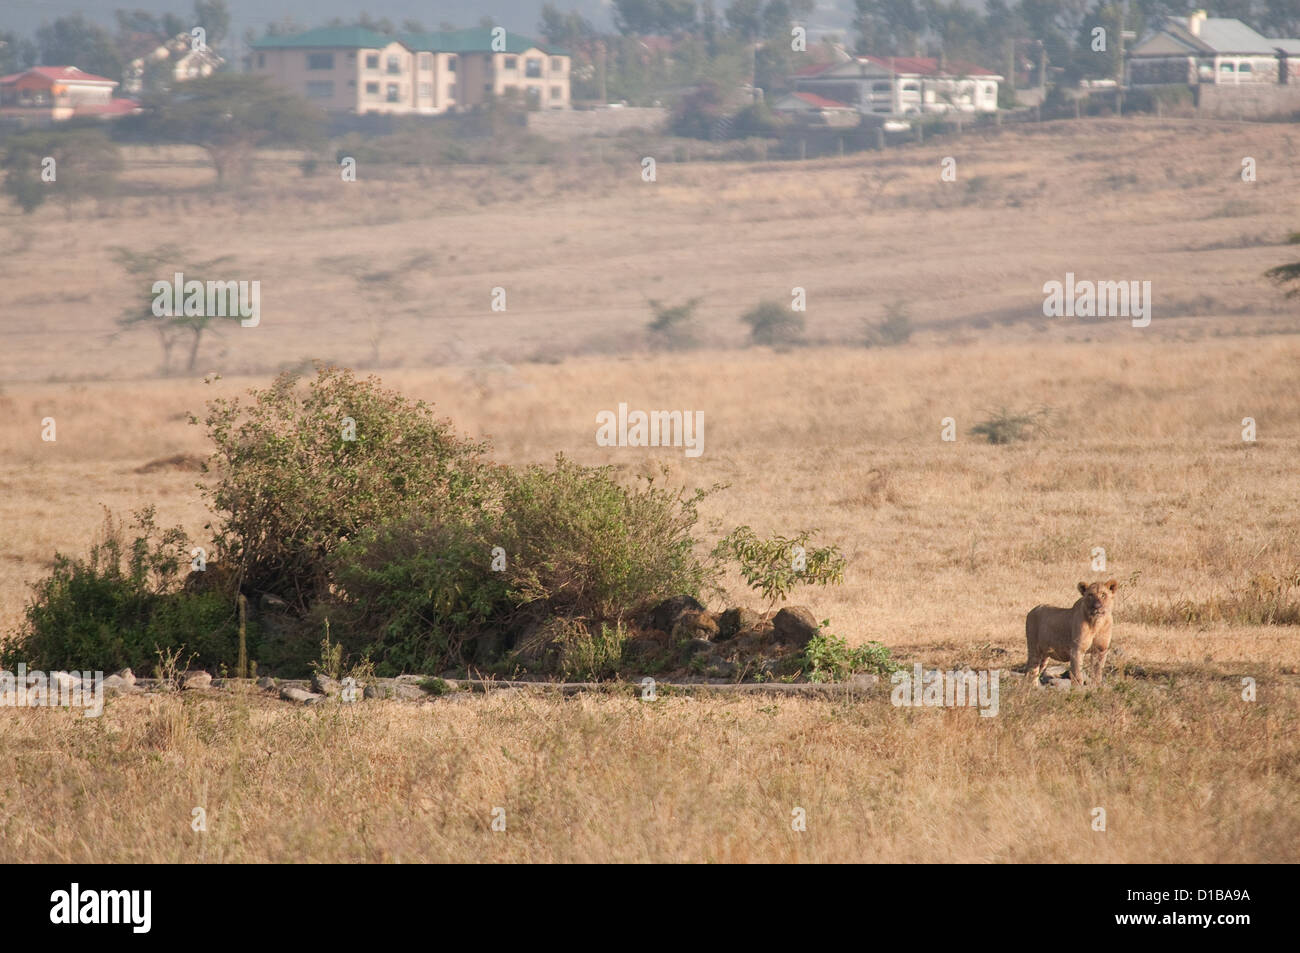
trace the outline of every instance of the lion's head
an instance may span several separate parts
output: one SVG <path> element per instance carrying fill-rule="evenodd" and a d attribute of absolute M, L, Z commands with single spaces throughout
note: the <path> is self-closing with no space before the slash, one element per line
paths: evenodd
<path fill-rule="evenodd" d="M 1088 584 L 1082 582 L 1078 583 L 1078 588 L 1083 597 L 1085 609 L 1089 616 L 1095 617 L 1108 613 L 1111 609 L 1114 596 L 1119 584 L 1114 578 L 1103 583 L 1099 582 Z"/>

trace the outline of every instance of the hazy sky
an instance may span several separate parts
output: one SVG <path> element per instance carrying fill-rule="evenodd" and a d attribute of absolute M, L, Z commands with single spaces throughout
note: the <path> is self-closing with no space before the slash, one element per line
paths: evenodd
<path fill-rule="evenodd" d="M 403 19 L 414 18 L 434 30 L 442 20 L 462 26 L 474 26 L 482 16 L 491 15 L 509 30 L 535 35 L 544 0 L 226 0 L 232 15 L 232 35 L 238 39 L 250 26 L 260 34 L 267 24 L 289 16 L 305 26 L 317 26 L 336 16 L 347 18 L 366 12 L 377 18 L 386 17 L 399 25 Z M 0 30 L 12 30 L 29 37 L 43 21 L 78 12 L 107 25 L 113 24 L 113 11 L 119 8 L 188 15 L 193 10 L 193 0 L 0 0 Z M 839 29 L 846 25 L 853 0 L 817 0 L 817 9 L 808 26 Z M 561 10 L 578 10 L 602 28 L 611 28 L 611 0 L 553 0 Z M 729 0 L 714 0 L 720 14 Z"/>

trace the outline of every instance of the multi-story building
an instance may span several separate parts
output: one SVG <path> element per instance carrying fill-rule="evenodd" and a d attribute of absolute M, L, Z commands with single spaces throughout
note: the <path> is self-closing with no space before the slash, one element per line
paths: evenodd
<path fill-rule="evenodd" d="M 319 29 L 292 36 L 269 36 L 253 42 L 249 71 L 266 76 L 328 110 L 348 113 L 431 114 L 484 105 L 494 97 L 515 94 L 531 106 L 546 109 L 570 108 L 570 58 L 567 52 L 498 28 L 387 36 L 360 27 Z"/>

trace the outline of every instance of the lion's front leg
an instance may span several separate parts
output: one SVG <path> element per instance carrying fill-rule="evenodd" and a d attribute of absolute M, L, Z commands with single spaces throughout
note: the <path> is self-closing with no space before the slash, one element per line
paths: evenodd
<path fill-rule="evenodd" d="M 1070 671 L 1071 681 L 1076 685 L 1081 685 L 1085 683 L 1083 671 L 1083 653 L 1080 647 L 1076 646 L 1071 648 L 1070 653 Z"/>
<path fill-rule="evenodd" d="M 1095 678 L 1098 684 L 1102 683 L 1104 670 L 1108 653 L 1108 648 L 1097 653 L 1097 657 L 1095 665 Z"/>

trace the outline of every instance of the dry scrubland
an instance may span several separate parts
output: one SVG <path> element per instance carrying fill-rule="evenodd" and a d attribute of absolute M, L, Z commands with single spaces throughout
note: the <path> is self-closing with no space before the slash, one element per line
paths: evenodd
<path fill-rule="evenodd" d="M 0 629 L 18 623 L 25 588 L 58 550 L 83 552 L 106 504 L 121 513 L 148 502 L 202 539 L 205 518 L 192 469 L 149 462 L 206 451 L 201 432 L 184 421 L 207 397 L 265 383 L 271 370 L 314 356 L 377 369 L 387 384 L 432 401 L 469 433 L 490 435 L 503 461 L 545 461 L 556 453 L 640 471 L 662 461 L 684 485 L 732 484 L 703 507 L 709 542 L 741 521 L 764 533 L 811 528 L 850 557 L 845 586 L 798 595 L 852 642 L 878 639 L 909 663 L 1010 667 L 1023 662 L 1023 613 L 1036 602 L 1069 603 L 1097 545 L 1121 582 L 1115 641 L 1127 653 L 1110 685 L 1084 693 L 1038 692 L 1004 681 L 1000 716 L 809 700 L 495 696 L 301 710 L 256 698 L 121 698 L 98 721 L 62 712 L 0 711 L 0 746 L 12 766 L 0 788 L 0 860 L 749 860 L 1296 861 L 1300 833 L 1300 629 L 1250 624 L 1237 607 L 1299 569 L 1300 321 L 1259 274 L 1295 254 L 1278 242 L 1300 224 L 1293 127 L 1123 122 L 1072 124 L 806 165 L 660 165 L 657 185 L 641 184 L 636 163 L 478 171 L 343 186 L 270 160 L 249 193 L 211 193 L 210 174 L 183 152 L 134 154 L 128 178 L 158 195 L 124 198 L 104 216 L 71 222 L 58 209 L 0 217 L 0 380 Z M 196 258 L 234 253 L 233 276 L 263 281 L 263 327 L 212 339 L 199 362 L 223 380 L 155 379 L 160 350 L 148 335 L 105 340 L 131 286 L 100 251 L 113 243 L 162 243 L 179 215 L 202 224 L 185 237 Z M 1152 280 L 1156 299 L 1152 327 L 1043 319 L 1041 285 L 1064 275 Z M 595 413 L 618 405 L 705 411 L 705 455 L 596 448 Z M 808 288 L 811 349 L 741 351 L 739 314 L 764 296 L 786 301 L 792 285 Z M 640 351 L 649 297 L 675 302 L 698 294 L 706 351 L 650 356 Z M 1053 407 L 1052 432 L 1026 443 L 990 447 L 969 433 L 991 407 Z M 919 329 L 907 346 L 870 350 L 846 345 L 892 301 L 905 301 Z M 398 293 L 368 294 L 352 275 L 406 264 Z M 959 183 L 939 184 L 941 156 L 958 157 Z M 491 286 L 507 287 L 510 311 L 488 312 Z M 1260 182 L 1240 183 L 1241 156 L 1258 159 Z M 189 831 L 192 806 L 208 808 L 209 834 Z M 507 808 L 508 833 L 489 831 L 491 807 Z M 1109 833 L 1090 831 L 1091 807 L 1107 808 Z M 39 420 L 57 418 L 58 443 L 39 441 Z M 1259 701 L 1240 701 L 1243 675 L 1259 680 Z M 808 810 L 808 832 L 790 832 L 791 807 Z M 957 443 L 938 440 L 944 416 L 958 420 Z M 1244 416 L 1258 420 L 1258 443 L 1240 441 Z M 1226 621 L 1183 624 L 1218 604 Z M 757 605 L 731 577 L 730 599 Z"/>

